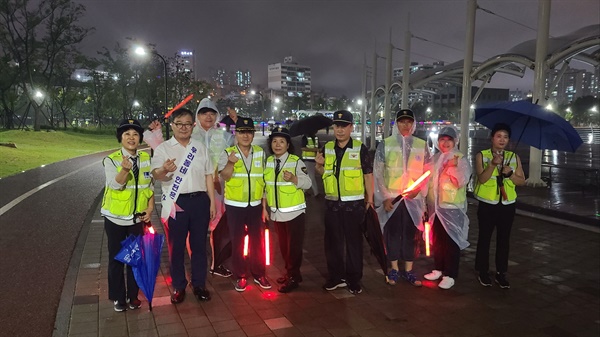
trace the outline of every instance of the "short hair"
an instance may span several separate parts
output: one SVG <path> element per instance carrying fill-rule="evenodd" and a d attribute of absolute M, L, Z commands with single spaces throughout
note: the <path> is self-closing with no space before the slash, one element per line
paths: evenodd
<path fill-rule="evenodd" d="M 273 136 L 272 134 L 268 136 L 268 138 L 267 143 L 269 152 L 272 154 L 274 154 L 272 147 L 272 142 L 275 137 L 280 137 L 286 139 L 287 142 L 289 146 L 287 151 L 290 155 L 291 154 L 295 153 L 295 149 L 291 139 L 286 138 L 285 136 L 277 135 Z"/>
<path fill-rule="evenodd" d="M 137 132 L 140 138 L 139 141 L 140 145 L 141 144 L 143 140 L 143 133 L 140 133 L 140 131 L 134 127 L 131 127 L 127 128 L 123 128 L 117 129 L 116 136 L 119 143 L 123 142 L 122 141 L 122 136 L 126 131 L 133 130 Z"/>
<path fill-rule="evenodd" d="M 496 123 L 492 129 L 491 133 L 491 137 L 494 137 L 495 133 L 499 131 L 506 131 L 508 134 L 509 139 L 511 136 L 511 130 L 510 126 L 504 123 Z"/>
<path fill-rule="evenodd" d="M 194 114 L 189 109 L 183 108 L 181 108 L 174 111 L 173 112 L 171 116 L 173 120 L 179 117 L 186 115 L 189 115 L 194 121 L 195 117 Z"/>

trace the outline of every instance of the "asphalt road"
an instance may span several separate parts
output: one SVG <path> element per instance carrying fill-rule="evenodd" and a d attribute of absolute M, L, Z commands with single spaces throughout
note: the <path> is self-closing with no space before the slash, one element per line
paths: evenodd
<path fill-rule="evenodd" d="M 99 195 L 104 185 L 104 176 L 101 159 L 110 152 L 105 152 L 77 158 L 35 169 L 0 180 L 0 273 L 0 284 L 5 284 L 0 307 L 0 336 L 51 336 L 54 328 L 55 318 L 65 278 L 75 245 L 86 218 L 93 210 L 94 201 Z M 14 204 L 14 200 L 39 186 L 50 183 L 7 210 L 7 206 Z"/>

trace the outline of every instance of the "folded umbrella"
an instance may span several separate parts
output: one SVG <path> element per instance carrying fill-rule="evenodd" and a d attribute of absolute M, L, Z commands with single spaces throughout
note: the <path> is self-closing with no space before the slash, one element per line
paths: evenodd
<path fill-rule="evenodd" d="M 383 239 L 383 236 L 378 218 L 376 212 L 372 207 L 368 207 L 362 226 L 363 233 L 369 245 L 371 253 L 375 256 L 384 274 L 387 275 L 388 271 L 388 266 L 385 247 Z"/>
<path fill-rule="evenodd" d="M 227 214 L 228 213 L 224 212 L 221 217 L 218 223 L 214 229 L 212 233 L 213 242 L 214 250 L 214 266 L 216 267 L 222 265 L 232 254 L 232 246 L 229 234 L 229 228 L 227 222 Z"/>
<path fill-rule="evenodd" d="M 164 241 L 164 235 L 156 233 L 152 230 L 148 230 L 144 235 L 137 236 L 136 240 L 140 246 L 141 260 L 139 266 L 132 266 L 135 280 L 149 302 L 149 310 L 152 310 L 152 303 L 153 295 L 156 283 L 156 279 L 160 266 L 161 254 Z"/>

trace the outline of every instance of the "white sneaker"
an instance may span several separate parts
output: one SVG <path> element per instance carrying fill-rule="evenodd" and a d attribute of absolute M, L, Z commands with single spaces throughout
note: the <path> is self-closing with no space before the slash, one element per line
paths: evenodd
<path fill-rule="evenodd" d="M 428 280 L 433 281 L 438 279 L 442 276 L 442 272 L 438 270 L 433 270 L 432 272 L 425 275 L 424 276 L 425 279 Z"/>
<path fill-rule="evenodd" d="M 455 283 L 454 279 L 448 276 L 444 276 L 442 279 L 442 280 L 438 285 L 439 288 L 444 289 L 450 289 Z"/>

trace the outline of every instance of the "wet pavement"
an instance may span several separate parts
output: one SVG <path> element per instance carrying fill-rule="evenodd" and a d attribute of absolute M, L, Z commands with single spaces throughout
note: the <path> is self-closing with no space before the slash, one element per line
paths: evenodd
<path fill-rule="evenodd" d="M 471 199 L 468 213 L 471 220 L 469 239 L 471 246 L 462 251 L 459 278 L 451 290 L 440 290 L 435 282 L 425 281 L 423 288 L 416 288 L 404 282 L 392 287 L 385 283 L 384 276 L 375 259 L 364 244 L 364 262 L 363 293 L 353 296 L 345 288 L 329 292 L 321 289 L 327 273 L 323 247 L 323 197 L 307 197 L 308 210 L 302 271 L 304 280 L 300 288 L 288 294 L 278 293 L 276 289 L 264 290 L 251 283 L 243 294 L 234 290 L 232 279 L 209 276 L 207 286 L 213 296 L 210 302 L 197 302 L 189 290 L 187 299 L 177 306 L 170 303 L 171 289 L 167 253 L 164 249 L 153 302 L 154 310 L 148 312 L 148 303 L 143 300 L 142 308 L 121 313 L 113 311 L 112 302 L 107 299 L 107 251 L 102 219 L 97 205 L 91 222 L 83 225 L 89 229 L 80 239 L 80 249 L 73 252 L 81 257 L 77 265 L 72 289 L 64 289 L 62 294 L 71 294 L 71 301 L 58 309 L 55 336 L 370 336 L 596 336 L 600 334 L 600 229 L 598 222 L 598 195 L 569 184 L 554 183 L 548 188 L 519 188 L 519 210 L 513 225 L 508 277 L 511 283 L 511 290 L 500 289 L 497 285 L 487 288 L 479 284 L 473 270 L 478 230 L 476 213 L 477 203 Z M 267 268 L 267 276 L 273 285 L 284 270 L 278 249 L 277 236 L 275 232 L 271 240 L 272 265 Z M 421 256 L 415 262 L 415 271 L 420 276 L 430 271 L 434 262 L 431 257 Z M 156 214 L 153 221 L 158 231 L 163 232 Z M 595 208 L 588 207 L 591 202 L 595 203 Z"/>

